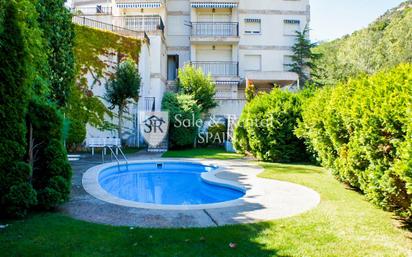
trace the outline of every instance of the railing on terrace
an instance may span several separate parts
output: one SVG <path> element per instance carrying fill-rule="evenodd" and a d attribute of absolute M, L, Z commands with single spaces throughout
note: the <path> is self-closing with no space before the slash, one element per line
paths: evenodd
<path fill-rule="evenodd" d="M 139 16 L 119 16 L 113 17 L 113 23 L 117 26 L 126 28 L 131 30 L 138 31 L 149 31 L 164 30 L 164 24 L 161 17 L 158 15 L 141 15 Z"/>
<path fill-rule="evenodd" d="M 238 23 L 228 22 L 196 22 L 192 23 L 192 36 L 224 36 L 222 37 L 228 36 L 226 37 L 235 36 L 239 36 L 239 25 Z"/>
<path fill-rule="evenodd" d="M 239 68 L 238 62 L 221 62 L 217 61 L 215 62 L 191 62 L 191 66 L 192 65 L 196 68 L 201 68 L 204 73 L 206 74 L 210 74 L 213 76 L 238 76 L 239 72 Z"/>
<path fill-rule="evenodd" d="M 142 38 L 146 40 L 148 44 L 150 44 L 150 40 L 146 33 L 143 31 L 136 31 L 106 23 L 94 20 L 84 17 L 77 16 L 73 16 L 72 18 L 72 22 L 80 25 L 94 28 L 109 31 L 125 36 L 133 37 L 138 38 Z"/>
<path fill-rule="evenodd" d="M 84 15 L 111 15 L 112 13 L 112 8 L 110 7 L 97 6 L 95 7 L 77 7 L 71 8 L 71 12 L 75 15 L 79 15 L 77 16 Z"/>

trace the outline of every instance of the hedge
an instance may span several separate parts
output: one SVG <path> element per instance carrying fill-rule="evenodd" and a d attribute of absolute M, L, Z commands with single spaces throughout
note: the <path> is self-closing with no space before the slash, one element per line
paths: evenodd
<path fill-rule="evenodd" d="M 297 138 L 294 134 L 294 130 L 301 116 L 301 105 L 303 93 L 294 93 L 278 89 L 274 89 L 270 94 L 260 94 L 247 104 L 242 113 L 234 134 L 234 146 L 238 152 L 249 152 L 259 159 L 266 161 L 283 162 L 294 162 L 307 161 L 309 158 L 303 140 Z"/>
<path fill-rule="evenodd" d="M 4 215 L 21 217 L 26 215 L 27 211 L 32 205 L 36 204 L 36 193 L 30 184 L 31 170 L 29 166 L 22 162 L 25 156 L 26 150 L 26 132 L 24 118 L 27 110 L 27 106 L 29 95 L 28 81 L 26 81 L 28 70 L 28 54 L 24 42 L 22 30 L 18 20 L 18 12 L 15 1 L 4 1 L 0 14 L 2 21 L 0 33 L 0 133 L 0 214 Z"/>
<path fill-rule="evenodd" d="M 364 192 L 368 199 L 388 210 L 392 210 L 410 219 L 412 215 L 412 94 L 412 65 L 400 65 L 400 66 L 391 70 L 382 71 L 372 76 L 363 76 L 332 88 L 330 87 L 321 90 L 304 102 L 302 115 L 303 119 L 296 131 L 297 135 L 307 140 L 308 146 L 316 152 L 322 165 L 331 169 L 339 179 Z"/>
<path fill-rule="evenodd" d="M 71 167 L 67 158 L 67 154 L 62 142 L 63 118 L 54 105 L 50 104 L 41 103 L 37 101 L 30 101 L 29 110 L 27 117 L 27 124 L 33 129 L 33 137 L 35 149 L 33 168 L 33 178 L 32 183 L 37 192 L 38 198 L 38 207 L 46 209 L 50 209 L 55 207 L 59 204 L 67 201 L 70 193 L 72 172 Z"/>

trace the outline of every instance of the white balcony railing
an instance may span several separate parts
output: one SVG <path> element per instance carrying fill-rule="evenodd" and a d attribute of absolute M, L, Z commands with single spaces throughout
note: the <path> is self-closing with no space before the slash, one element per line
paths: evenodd
<path fill-rule="evenodd" d="M 239 75 L 238 62 L 226 62 L 222 61 L 222 62 L 218 61 L 214 62 L 205 62 L 198 61 L 190 63 L 196 68 L 201 68 L 204 73 L 206 74 L 210 74 L 213 76 L 237 76 Z"/>
<path fill-rule="evenodd" d="M 238 23 L 228 22 L 195 22 L 193 23 L 192 24 L 192 36 L 217 36 L 230 37 L 230 36 L 234 37 L 239 36 L 239 28 Z"/>
<path fill-rule="evenodd" d="M 117 26 L 126 28 L 131 30 L 138 31 L 149 31 L 164 30 L 164 24 L 160 16 L 158 15 L 141 15 L 139 16 L 119 16 L 113 17 L 113 23 Z"/>
<path fill-rule="evenodd" d="M 71 9 L 71 12 L 75 15 L 111 15 L 112 13 L 112 8 L 110 7 L 105 7 L 97 5 L 96 7 L 75 7 Z"/>

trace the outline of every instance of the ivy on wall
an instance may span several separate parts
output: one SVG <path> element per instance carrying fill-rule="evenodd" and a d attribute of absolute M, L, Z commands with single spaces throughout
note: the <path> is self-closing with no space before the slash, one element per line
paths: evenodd
<path fill-rule="evenodd" d="M 111 32 L 95 29 L 83 26 L 75 25 L 75 31 L 76 35 L 75 42 L 75 54 L 78 78 L 81 84 L 86 83 L 85 76 L 89 72 L 94 78 L 96 83 L 100 83 L 99 79 L 104 77 L 113 75 L 108 70 L 118 63 L 117 62 L 113 64 L 109 60 L 118 54 L 118 61 L 124 57 L 132 58 L 137 64 L 138 62 L 141 46 L 141 40 L 129 37 L 125 37 Z"/>
<path fill-rule="evenodd" d="M 66 113 L 70 121 L 69 128 L 68 142 L 69 146 L 74 146 L 81 143 L 85 136 L 85 127 L 87 123 L 101 129 L 113 129 L 113 125 L 105 120 L 106 116 L 113 117 L 112 113 L 103 103 L 100 98 L 94 96 L 87 79 L 88 75 L 92 76 L 94 80 L 91 86 L 97 85 L 101 85 L 101 79 L 111 77 L 116 65 L 124 58 L 131 58 L 138 63 L 141 46 L 141 40 L 134 38 L 122 36 L 111 32 L 78 25 L 75 25 L 75 45 L 74 49 L 76 70 L 76 84 L 73 86 Z"/>

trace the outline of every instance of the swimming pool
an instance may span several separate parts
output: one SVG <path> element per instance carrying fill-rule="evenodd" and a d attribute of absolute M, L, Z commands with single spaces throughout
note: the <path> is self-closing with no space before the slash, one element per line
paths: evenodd
<path fill-rule="evenodd" d="M 186 162 L 139 162 L 137 163 L 123 164 L 119 166 L 117 164 L 101 169 L 98 174 L 98 182 L 101 188 L 109 194 L 115 197 L 128 201 L 150 205 L 179 206 L 198 206 L 208 204 L 217 204 L 236 200 L 244 196 L 245 192 L 241 189 L 232 185 L 205 179 L 205 175 L 209 175 L 217 171 L 218 167 Z"/>

